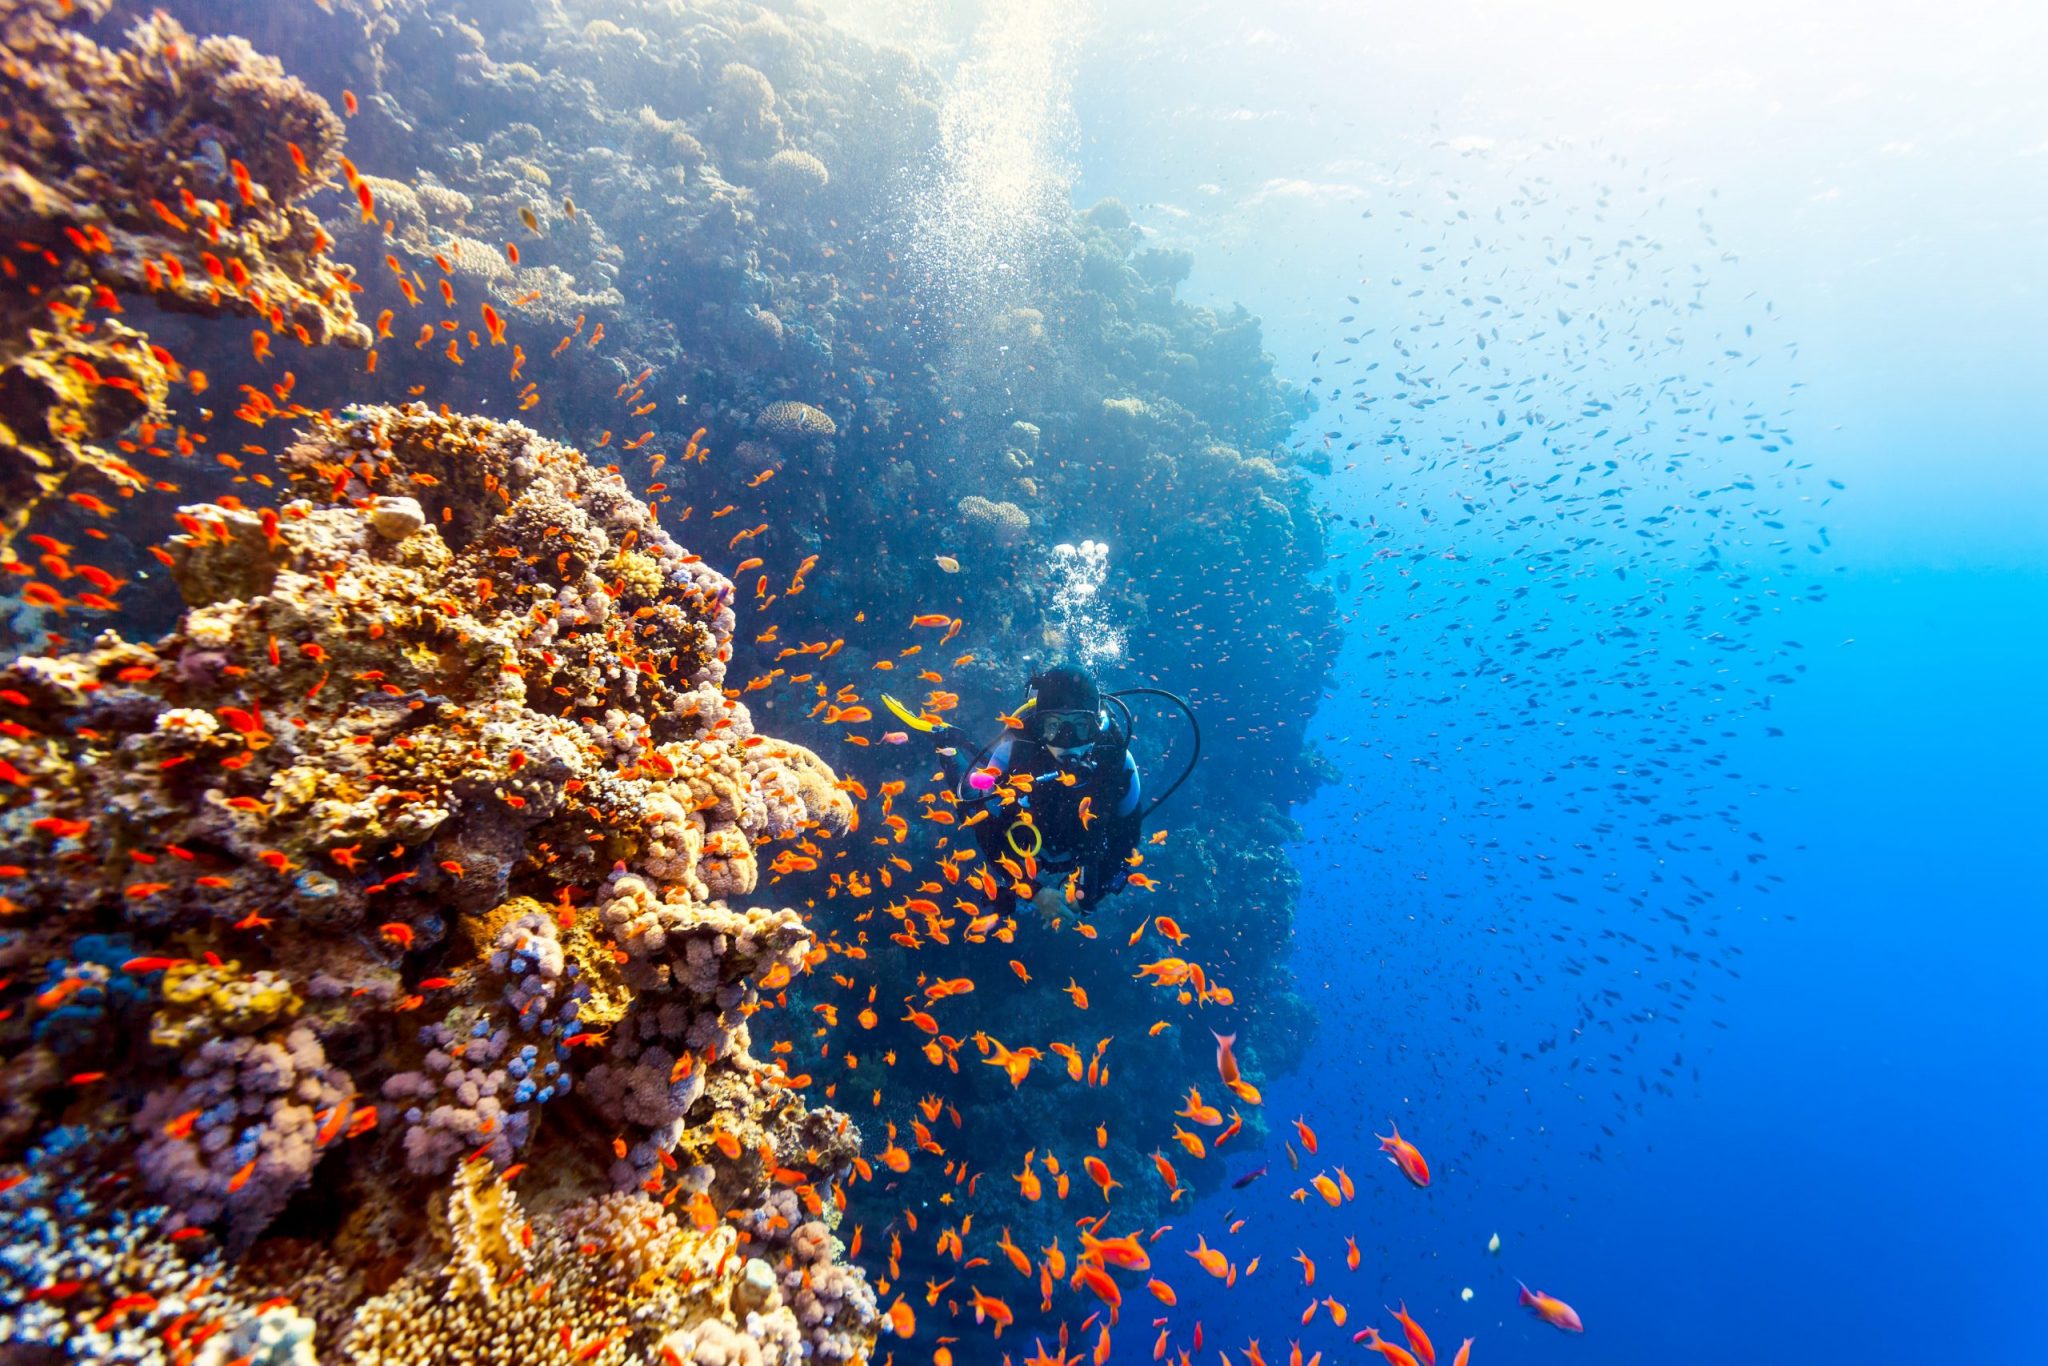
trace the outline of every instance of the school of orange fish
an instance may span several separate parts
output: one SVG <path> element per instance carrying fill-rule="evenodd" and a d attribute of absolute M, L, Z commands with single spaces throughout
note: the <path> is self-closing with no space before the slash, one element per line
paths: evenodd
<path fill-rule="evenodd" d="M 1073 1236 L 1034 1249 L 1017 1246 L 1009 1228 L 978 1227 L 970 1208 L 985 1172 L 947 1154 L 941 1123 L 961 1124 L 960 1114 L 942 1094 L 928 1094 L 901 1110 L 860 1057 L 861 1039 L 884 1024 L 884 1010 L 923 1038 L 917 1049 L 925 1064 L 945 1074 L 959 1074 L 962 1058 L 999 1070 L 1013 1088 L 1038 1085 L 1110 1086 L 1112 1037 L 1104 1036 L 1091 1048 L 1059 1039 L 1000 1039 L 982 1030 L 956 1032 L 947 1025 L 948 1002 L 981 989 L 973 976 L 935 976 L 919 970 L 915 955 L 930 945 L 972 945 L 986 953 L 1004 992 L 1039 989 L 1030 964 L 1019 957 L 1020 925 L 991 907 L 1006 890 L 1029 902 L 1041 875 L 1031 856 L 1000 856 L 990 865 L 963 834 L 992 815 L 988 806 L 963 815 L 947 775 L 937 770 L 921 792 L 901 780 L 881 783 L 873 793 L 856 777 L 846 776 L 840 786 L 861 801 L 881 863 L 871 871 L 833 866 L 836 861 L 861 862 L 810 837 L 781 852 L 771 866 L 772 880 L 801 895 L 824 950 L 813 977 L 766 981 L 779 1004 L 807 1010 L 817 1021 L 808 1034 L 792 1022 L 790 1037 L 775 1045 L 794 1087 L 818 1086 L 824 1097 L 836 1098 L 841 1087 L 864 1093 L 885 1116 L 856 1169 L 860 1181 L 882 1183 L 922 1162 L 942 1164 L 946 1181 L 961 1192 L 961 1203 L 948 1210 L 953 1220 L 931 1230 L 908 1207 L 898 1211 L 884 1237 L 871 1237 L 857 1224 L 848 1236 L 851 1254 L 870 1259 L 878 1288 L 890 1301 L 885 1317 L 896 1338 L 884 1360 L 927 1358 L 944 1366 L 958 1353 L 969 1360 L 987 1359 L 985 1348 L 961 1346 L 982 1329 L 1010 1361 L 1007 1331 L 1035 1313 L 1048 1328 L 1021 1359 L 1031 1366 L 1069 1366 L 1084 1358 L 1103 1364 L 1128 1336 L 1154 1360 L 1196 1361 L 1212 1348 L 1225 1365 L 1238 1360 L 1264 1366 L 1268 1352 L 1297 1366 L 1313 1365 L 1346 1336 L 1399 1366 L 1434 1366 L 1438 1350 L 1405 1304 L 1385 1310 L 1401 1334 L 1401 1343 L 1383 1337 L 1377 1325 L 1352 1326 L 1350 1319 L 1371 1317 L 1371 1307 L 1350 1305 L 1328 1267 L 1341 1260 L 1346 1273 L 1359 1270 L 1362 1254 L 1354 1237 L 1338 1248 L 1297 1249 L 1298 1273 L 1260 1266 L 1257 1256 L 1241 1262 L 1230 1253 L 1230 1240 L 1246 1222 L 1240 1218 L 1223 1229 L 1179 1230 L 1169 1224 L 1132 1228 L 1119 1216 L 1116 1192 L 1138 1181 L 1158 1181 L 1170 1205 L 1185 1192 L 1178 1163 L 1206 1162 L 1239 1137 L 1246 1118 L 1203 1097 L 1208 1077 L 1185 1077 L 1185 1104 L 1170 1117 L 1123 1116 L 1115 1121 L 1155 1131 L 1150 1171 L 1115 1171 L 1096 1153 L 1066 1154 L 1023 1146 L 1013 1170 L 995 1173 L 1028 1202 L 1070 1202 Z M 409 260 L 395 244 L 383 262 L 409 310 L 421 310 L 416 336 L 405 344 L 395 308 L 383 309 L 374 320 L 375 343 L 362 362 L 374 374 L 384 351 L 405 346 L 405 361 L 419 377 L 409 392 L 418 397 L 432 394 L 431 360 L 457 366 L 502 354 L 519 409 L 536 407 L 545 377 L 526 374 L 575 345 L 599 349 L 605 340 L 602 324 L 586 330 L 582 318 L 557 339 L 522 337 L 521 298 L 513 301 L 508 315 L 487 302 L 459 299 L 449 259 Z M 259 506 L 274 483 L 264 466 L 272 452 L 258 441 L 220 436 L 227 420 L 254 430 L 311 416 L 293 397 L 298 380 L 278 342 L 290 333 L 280 315 L 265 316 L 259 306 L 258 322 L 248 333 L 251 364 L 281 368 L 267 384 L 242 384 L 236 405 L 223 415 L 201 407 L 194 422 L 145 422 L 116 444 L 134 462 L 212 460 Z M 768 502 L 743 510 L 731 503 L 708 510 L 692 532 L 696 508 L 672 504 L 678 492 L 660 475 L 713 460 L 712 434 L 699 429 L 680 453 L 644 452 L 655 478 L 643 489 L 650 509 L 688 535 L 718 537 L 709 528 L 731 516 L 748 525 L 726 536 L 718 549 L 734 560 L 728 574 L 737 582 L 752 574 L 751 603 L 758 614 L 768 614 L 780 599 L 803 591 L 807 577 L 832 572 L 815 553 L 773 576 L 763 558 L 744 549 L 771 525 L 775 512 Z M 121 596 L 132 580 L 98 563 L 93 550 L 35 529 L 23 535 L 33 554 L 11 549 L 0 557 L 0 568 L 24 602 L 68 620 L 73 613 L 106 618 L 123 611 Z M 1186 930 L 1169 913 L 1142 914 L 1122 947 L 1139 953 L 1134 976 L 1157 990 L 1161 1013 L 1150 1032 L 1186 1027 L 1205 1008 L 1236 1005 L 1234 991 L 1200 958 L 1200 929 Z M 844 729 L 845 742 L 858 749 L 898 735 L 880 736 L 862 682 L 830 677 L 829 667 L 845 643 L 837 638 L 781 644 L 774 666 L 738 684 L 734 697 L 774 691 L 803 701 L 811 717 Z M 1303 1341 L 1289 1342 L 1284 1355 L 1255 1341 L 1230 1341 L 1227 1330 L 1175 1318 L 1174 1272 L 1203 1275 L 1232 1288 L 1280 1280 L 1306 1300 L 1300 1314 Z M 926 660 L 945 656 L 956 669 L 972 662 L 973 624 L 943 611 L 912 616 L 898 657 L 873 666 L 893 676 L 914 671 L 926 717 L 957 722 L 961 698 L 947 688 L 947 673 Z M 235 205 L 193 201 L 175 205 L 156 200 L 150 207 L 167 228 L 190 238 L 190 252 L 153 262 L 151 280 L 180 281 L 201 270 L 219 295 L 246 288 L 247 275 L 236 258 L 221 259 L 210 247 L 233 222 Z M 1310 1115 L 1295 1118 L 1283 1151 L 1300 1180 L 1285 1199 L 1340 1207 L 1356 1197 L 1356 1183 L 1346 1166 L 1360 1166 L 1360 1156 L 1326 1152 Z M 657 378 L 644 369 L 612 395 L 622 415 L 619 431 L 642 430 L 618 441 L 618 450 L 640 452 L 656 439 L 643 422 L 662 402 L 649 387 Z M 1417 1144 L 1396 1128 L 1378 1140 L 1393 1178 L 1425 1190 L 1433 1181 L 1429 1162 Z M 1215 1084 L 1246 1109 L 1263 1104 L 1259 1087 L 1239 1070 L 1234 1034 L 1215 1032 Z M 104 543 L 124 516 L 124 508 L 89 492 L 73 492 L 68 502 L 97 521 L 82 532 L 85 539 Z M 370 184 L 344 156 L 334 191 L 353 202 L 365 223 L 379 223 L 379 205 Z M 1580 1319 L 1562 1299 L 1524 1288 L 1521 1302 L 1542 1321 L 1569 1332 L 1581 1331 Z M 994 786 L 995 810 L 1006 811 L 1030 793 L 1031 777 L 1011 774 Z M 146 476 L 138 468 L 122 497 L 176 494 L 176 480 Z M 1130 900 L 1172 890 L 1142 870 L 1146 855 L 1133 853 Z M 162 359 L 180 376 L 195 404 L 208 392 L 209 378 L 166 353 Z M 102 246 L 84 234 L 73 234 L 70 246 L 89 271 Z M 1050 928 L 1098 941 L 1097 925 L 1070 917 Z M 949 1275 L 927 1277 L 921 1287 L 904 1285 L 908 1265 L 944 1267 Z M 381 927 L 384 937 L 400 950 L 410 949 L 411 929 L 394 922 Z M 1085 990 L 1070 976 L 1062 991 L 1078 1013 L 1091 1007 Z M 757 614 L 757 641 L 778 644 L 775 618 Z M 86 384 L 120 384 L 79 362 L 77 377 Z M 1468 1337 L 1450 1359 L 1457 1366 L 1472 1361 L 1473 1343 Z M 146 897 L 162 885 L 143 880 L 128 887 L 129 896 Z M 854 1193 L 861 1208 L 879 1208 L 886 1195 Z M 70 323 L 89 334 L 97 322 L 89 309 Z M 878 1059 L 885 1070 L 907 1061 L 889 1048 Z M 607 429 L 591 444 L 594 452 L 612 446 L 616 433 Z M 1342 1332 L 1320 1347 L 1312 1339 L 1325 1325 Z M 359 107 L 354 93 L 341 91 L 341 105 L 352 117 Z M 284 149 L 303 172 L 307 164 L 300 148 L 288 142 Z M 519 264 L 520 243 L 502 244 L 507 262 Z M 1148 848 L 1170 840 L 1171 830 L 1150 832 Z M 335 850 L 336 864 L 352 868 L 353 850 Z M 990 724 L 1019 728 L 1019 717 L 1004 713 Z M 544 228 L 524 210 L 526 230 L 538 237 Z M 0 768 L 0 783 L 20 783 L 21 774 Z M 751 481 L 751 488 L 764 487 L 774 475 L 772 468 Z M 99 302 L 103 314 L 119 310 L 110 293 Z M 45 245 L 21 243 L 12 250 L 48 253 Z M 1098 1148 L 1108 1146 L 1107 1121 L 1097 1128 Z M 185 525 L 184 534 L 205 537 L 206 527 Z M 576 205 L 564 197 L 561 212 L 573 219 Z M 169 551 L 152 546 L 151 554 L 169 565 Z M 570 1045 L 600 1041 L 580 1034 L 565 1041 Z M 531 341 L 543 358 L 537 363 L 521 341 Z M 215 499 L 224 507 L 238 506 L 235 494 Z M 13 277 L 13 263 L 0 256 L 0 270 Z M 1285 1205 L 1261 1217 L 1286 1219 Z M 151 962 L 130 963 L 136 972 L 152 971 Z M 265 507 L 260 514 L 274 526 L 276 513 Z M 1126 1310 L 1146 1326 L 1126 1325 Z M 821 1075 L 827 1066 L 837 1069 L 836 1080 Z M 843 1208 L 849 1193 L 832 1192 Z M 916 1238 L 931 1245 L 907 1251 Z M 1077 900 L 1071 878 L 1064 894 Z M 261 922 L 236 926 L 254 933 Z M 1086 1184 L 1072 1181 L 1077 1167 Z M 337 1125 L 348 1111 L 334 1110 Z M 422 987 L 446 984 L 431 978 Z"/>

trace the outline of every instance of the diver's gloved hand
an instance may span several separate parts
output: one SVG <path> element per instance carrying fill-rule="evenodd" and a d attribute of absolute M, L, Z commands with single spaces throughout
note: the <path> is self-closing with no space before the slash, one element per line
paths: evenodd
<path fill-rule="evenodd" d="M 1060 889 L 1052 887 L 1043 887 L 1034 894 L 1031 904 L 1043 920 L 1049 922 L 1066 914 L 1067 910 L 1065 899 Z"/>

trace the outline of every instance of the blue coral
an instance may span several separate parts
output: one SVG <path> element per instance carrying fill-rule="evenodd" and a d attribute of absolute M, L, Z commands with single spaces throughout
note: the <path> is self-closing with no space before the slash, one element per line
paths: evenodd
<path fill-rule="evenodd" d="M 125 934 L 90 934 L 81 936 L 72 946 L 72 957 L 48 962 L 38 993 L 52 989 L 73 978 L 84 981 L 61 1004 L 37 1020 L 31 1033 L 35 1041 L 67 1057 L 105 1044 L 108 1021 L 119 1021 L 147 1009 L 151 1002 L 151 977 L 141 977 L 121 971 L 121 965 L 137 956 L 136 943 Z"/>

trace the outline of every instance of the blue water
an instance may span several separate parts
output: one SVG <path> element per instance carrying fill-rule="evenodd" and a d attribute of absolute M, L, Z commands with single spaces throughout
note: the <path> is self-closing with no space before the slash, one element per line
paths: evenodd
<path fill-rule="evenodd" d="M 1272 409 L 1262 373 L 1231 352 L 1240 328 L 1143 329 L 1120 263 L 1101 335 L 1075 325 L 1040 380 L 1015 373 L 1033 326 L 1012 304 L 1102 304 L 1096 287 L 1049 289 L 1112 214 L 1075 236 L 1064 204 L 1119 198 L 1149 245 L 1191 253 L 1179 299 L 1257 312 L 1276 373 L 1316 400 L 1292 439 L 1322 510 L 1344 643 L 1309 731 L 1335 778 L 1299 811 L 1291 969 L 1319 1024 L 1299 1068 L 1275 1074 L 1271 980 L 1168 1022 L 1234 1028 L 1269 1121 L 1205 1160 L 1244 1184 L 1175 1206 L 1152 1272 L 1124 1277 L 1115 1360 L 1145 1360 L 1162 1318 L 1203 1363 L 1287 1362 L 1289 1340 L 1351 1362 L 1350 1334 L 1406 1303 L 1449 1359 L 1469 1336 L 1475 1363 L 2043 1361 L 2043 1092 L 2048 623 L 2048 83 L 2048 5 L 1734 0 L 1713 7 L 1462 0 L 1402 8 L 1301 0 L 817 0 L 861 36 L 901 39 L 942 76 L 903 127 L 855 128 L 832 80 L 776 65 L 779 22 L 745 24 L 801 135 L 880 218 L 828 227 L 889 251 L 891 302 L 867 312 L 805 253 L 831 244 L 743 148 L 757 120 L 664 87 L 700 55 L 595 24 L 582 36 L 619 106 L 587 125 L 577 99 L 512 103 L 531 65 L 479 72 L 437 12 L 465 12 L 503 58 L 549 52 L 515 5 L 402 6 L 392 88 L 351 116 L 351 155 L 394 179 L 437 167 L 494 201 L 501 167 L 402 158 L 398 110 L 451 142 L 518 114 L 565 122 L 528 170 L 618 238 L 593 274 L 631 296 L 606 353 L 592 328 L 532 420 L 591 449 L 652 345 L 663 403 L 711 406 L 720 449 L 750 437 L 769 398 L 845 399 L 829 356 L 896 385 L 842 424 L 838 467 L 808 445 L 760 499 L 762 528 L 825 551 L 807 616 L 955 609 L 1034 571 L 950 493 L 984 453 L 949 429 L 902 526 L 886 515 L 924 441 L 883 411 L 1046 420 L 1045 466 L 1086 454 L 1096 389 L 1205 369 L 1199 412 L 1157 431 L 1250 430 Z M 1070 1164 L 1092 1124 L 1122 1179 L 1104 1231 L 1120 1235 L 1152 1173 L 1126 1159 L 1167 1138 L 1169 1116 L 1065 1085 L 1056 1062 L 1010 1092 L 971 1055 L 958 1081 L 907 1052 L 888 1104 L 844 1090 L 874 1157 L 916 1087 L 960 1102 L 950 1168 L 856 1190 L 874 1281 L 899 1230 L 927 1221 L 887 1296 L 921 1304 L 922 1338 L 883 1340 L 881 1362 L 1021 1360 L 1034 1333 L 1097 1310 L 1079 1289 L 1040 1316 L 993 1248 L 1025 1145 Z M 1047 610 L 1068 648 L 1203 696 L 1195 670 L 1228 664 L 1197 781 L 1158 824 L 1261 841 L 1278 822 L 1220 822 L 1200 804 L 1282 745 L 1238 702 L 1237 681 L 1306 643 L 1289 620 L 1231 622 L 1246 659 L 1216 660 L 1214 609 L 1260 565 L 1198 563 L 1217 593 L 1153 592 L 1134 525 L 1087 526 L 1094 502 L 1031 488 L 1036 530 L 1108 543 Z M 1111 955 L 1164 953 L 1130 928 L 1165 910 L 1219 982 L 1241 983 L 1227 925 L 1204 925 L 1172 880 L 1207 865 L 1236 905 L 1258 905 L 1255 876 L 1173 842 L 1157 892 L 1126 891 L 1089 922 Z M 947 1030 L 1078 1031 L 1057 984 L 1079 946 L 1026 926 L 1035 1002 L 986 959 L 975 996 L 946 1005 Z M 617 185 L 658 185 L 697 138 L 705 133 L 761 212 L 729 242 L 694 162 L 673 236 L 643 236 Z M 963 649 L 1021 665 L 1045 585 L 1023 583 L 1021 616 L 962 608 Z M 594 1137 L 565 1083 L 568 1116 L 532 1154 L 539 1217 L 592 1172 L 557 1155 Z M 279 1230 L 321 1229 L 374 1160 L 369 1142 L 329 1166 Z M 937 962 L 879 952 L 844 989 L 887 1004 Z M 943 1289 L 1002 1289 L 1024 1321 L 998 1344 Z M 1149 989 L 1141 1015 L 1100 990 L 1087 1033 L 1130 1040 L 1169 1010 Z M 397 344 L 379 382 L 439 398 L 449 368 Z M 1267 556 L 1295 609 L 1293 544 L 1256 530 L 1196 542 Z M 1566 1337 L 1517 1306 L 1517 1278 L 1573 1304 L 1587 1331 Z M 1145 437 L 1118 430 L 1078 489 L 1120 467 L 1147 488 Z M 1418 1190 L 1377 1153 L 1390 1121 L 1429 1157 L 1434 1180 Z M 1160 482 L 1153 513 L 1229 526 L 1233 510 Z M 421 88 L 420 53 L 454 63 L 474 111 Z M 910 751 L 837 749 L 835 764 L 875 785 Z M 523 241 L 539 260 L 602 240 L 552 222 Z M 1101 1208 L 1080 1178 L 1030 1217 L 1062 1222 Z M 1184 1258 L 1200 1233 L 1238 1269 L 1224 1286 Z M 818 1038 L 809 1000 L 758 1037 Z M 414 1023 L 364 1034 L 412 1068 Z M 894 664 L 870 624 L 840 665 Z M 1321 1135 L 1297 1171 L 1282 1145 L 1300 1115 Z M 831 896 L 817 920 L 840 937 L 869 918 Z M 376 64 L 339 44 L 329 94 Z M 1333 1207 L 1307 1185 L 1334 1168 L 1357 1190 Z M 630 7 L 655 28 L 705 6 Z M 975 1241 L 926 1250 L 966 1210 Z M 1168 1315 L 1139 1287 L 1154 1273 L 1179 1293 Z M 502 413 L 513 390 L 446 389 Z M 460 271 L 466 303 L 487 291 L 472 252 Z M 763 696 L 764 730 L 806 734 Z"/>
<path fill-rule="evenodd" d="M 2044 1273 L 2040 982 L 2048 812 L 2040 797 L 2048 580 L 2048 417 L 2039 238 L 2048 214 L 2048 103 L 2007 49 L 2043 21 L 2012 6 L 1926 19 L 1900 12 L 1569 17 L 1466 7 L 1432 18 L 1288 4 L 1254 21 L 1215 5 L 1104 20 L 1074 81 L 1084 200 L 1114 190 L 1163 241 L 1197 249 L 1196 295 L 1252 303 L 1286 376 L 1329 375 L 1335 353 L 1398 364 L 1408 285 L 1543 275 L 1545 243 L 1504 246 L 1517 210 L 1427 255 L 1431 217 L 1543 177 L 1550 221 L 1604 243 L 1631 212 L 1669 226 L 1711 214 L 1712 243 L 1674 229 L 1661 262 L 1706 281 L 1691 325 L 1728 336 L 1768 316 L 1772 349 L 1732 365 L 1699 344 L 1647 376 L 1609 348 L 1594 355 L 1593 393 L 1682 372 L 1765 402 L 1809 470 L 1783 506 L 1828 543 L 1796 553 L 1749 637 L 1806 666 L 1758 712 L 1705 731 L 1677 672 L 1659 725 L 1554 739 L 1567 663 L 1524 671 L 1540 727 L 1482 736 L 1483 685 L 1448 684 L 1391 593 L 1346 594 L 1361 617 L 1315 726 L 1345 777 L 1305 811 L 1296 972 L 1324 1018 L 1304 1073 L 1266 1087 L 1276 1119 L 1308 1111 L 1361 1186 L 1341 1210 L 1277 1198 L 1314 1167 L 1182 1214 L 1186 1227 L 1247 1215 L 1232 1256 L 1263 1258 L 1258 1278 L 1229 1291 L 1175 1279 L 1216 1346 L 1284 1359 L 1290 1337 L 1332 1341 L 1325 1310 L 1305 1334 L 1296 1247 L 1360 1325 L 1405 1297 L 1445 1355 L 1473 1335 L 1475 1362 L 2034 1360 Z M 1319 413 L 1302 442 L 1336 431 L 1371 458 L 1321 485 L 1334 509 L 1427 540 L 1415 509 L 1470 480 L 1413 454 L 1484 429 L 1455 397 L 1436 408 Z M 1649 733 L 1710 736 L 1719 764 L 1661 784 L 1653 801 L 1507 802 L 1489 788 L 1581 751 L 1627 762 Z M 1629 851 L 1693 778 L 1740 823 L 1707 822 L 1667 867 L 1717 881 L 1759 866 L 1783 881 L 1717 887 L 1689 938 L 1658 917 L 1671 883 L 1631 907 L 1645 868 Z M 1427 1193 L 1363 1156 L 1391 1113 L 1437 1165 Z M 1515 1307 L 1514 1276 L 1573 1302 L 1589 1331 L 1568 1340 Z M 1625 277 L 1603 297 L 1552 295 L 1572 310 L 1637 308 L 1655 294 Z M 1505 373 L 1563 372 L 1539 341 L 1494 348 Z M 1619 671 L 1630 645 L 1610 640 L 1574 652 L 1568 666 Z M 1639 541 L 1573 513 L 1598 553 L 1635 554 Z M 1698 647 L 1667 604 L 1644 624 L 1666 647 Z M 1559 459 L 1529 441 L 1501 459 L 1539 481 Z M 1710 446 L 1695 458 L 1714 477 L 1767 462 Z M 1649 950 L 1675 942 L 1706 951 L 1739 976 Z M 1379 460 L 1391 410 L 1409 441 L 1393 465 Z M 1349 527 L 1332 548 L 1355 566 L 1371 546 Z M 1593 578 L 1585 592 L 1623 603 L 1641 589 Z M 1729 556 L 1768 569 L 1782 562 L 1759 540 Z M 1563 443 L 1613 419 L 1567 412 Z M 1360 1237 L 1364 1268 L 1343 1271 L 1344 1234 Z M 1698 980 L 1682 1010 L 1658 978 Z M 1674 574 L 1671 601 L 1709 591 Z M 1407 668 L 1367 656 L 1394 641 Z"/>

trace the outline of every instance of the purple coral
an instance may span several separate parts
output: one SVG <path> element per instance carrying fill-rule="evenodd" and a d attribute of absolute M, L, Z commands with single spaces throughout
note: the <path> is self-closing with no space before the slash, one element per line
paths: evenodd
<path fill-rule="evenodd" d="M 534 1109 L 571 1089 L 571 1077 L 535 1043 L 516 1044 L 513 1029 L 485 1017 L 464 1031 L 449 1021 L 422 1027 L 420 1040 L 429 1047 L 422 1069 L 399 1073 L 384 1082 L 383 1099 L 405 1106 L 400 1116 L 406 1126 L 403 1144 L 409 1169 L 422 1174 L 443 1174 L 468 1154 L 481 1150 L 500 1166 L 509 1164 L 530 1136 Z"/>
<path fill-rule="evenodd" d="M 302 1024 L 277 1039 L 216 1038 L 201 1045 L 184 1059 L 181 1084 L 152 1093 L 136 1116 L 135 1128 L 146 1135 L 136 1157 L 149 1191 L 169 1206 L 176 1222 L 206 1226 L 226 1217 L 234 1240 L 245 1244 L 263 1230 L 311 1175 L 323 1152 L 319 1139 L 322 1124 L 354 1092 L 347 1075 L 328 1063 L 320 1039 Z"/>
<path fill-rule="evenodd" d="M 795 1264 L 783 1274 L 784 1289 L 807 1339 L 809 1361 L 829 1363 L 858 1361 L 867 1355 L 868 1335 L 877 1313 L 874 1293 L 860 1269 L 834 1260 L 836 1244 L 827 1225 L 813 1220 L 794 1229 L 790 1241 Z"/>
<path fill-rule="evenodd" d="M 421 1068 L 396 1074 L 383 1084 L 383 1099 L 401 1105 L 407 1167 L 422 1174 L 445 1173 L 466 1155 L 480 1150 L 501 1166 L 509 1164 L 531 1136 L 535 1109 L 571 1091 L 574 1082 L 552 1040 L 571 1033 L 589 991 L 563 949 L 554 919 L 537 911 L 514 916 L 493 937 L 486 964 L 503 979 L 502 1007 L 464 1020 L 456 1017 L 422 1027 L 418 1038 L 427 1051 Z"/>

